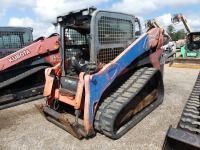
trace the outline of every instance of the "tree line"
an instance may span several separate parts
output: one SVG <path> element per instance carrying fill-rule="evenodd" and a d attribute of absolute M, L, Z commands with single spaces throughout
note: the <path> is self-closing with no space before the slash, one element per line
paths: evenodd
<path fill-rule="evenodd" d="M 184 39 L 187 34 L 184 29 L 183 29 L 176 31 L 175 30 L 173 26 L 171 25 L 170 24 L 167 28 L 166 32 L 167 30 L 167 32 L 170 36 L 173 42 L 174 41 L 178 41 L 180 39 Z"/>

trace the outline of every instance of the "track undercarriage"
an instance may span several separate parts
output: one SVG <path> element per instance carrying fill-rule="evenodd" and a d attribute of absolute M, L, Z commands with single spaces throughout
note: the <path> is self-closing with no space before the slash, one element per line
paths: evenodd
<path fill-rule="evenodd" d="M 96 130 L 113 139 L 118 139 L 126 133 L 135 125 L 157 107 L 163 100 L 164 90 L 162 76 L 159 70 L 154 68 L 145 68 L 140 69 L 131 75 L 130 74 L 128 78 L 124 83 L 124 77 L 128 77 L 125 75 L 118 79 L 113 84 L 122 82 L 120 86 L 113 91 L 111 95 L 107 95 L 105 99 L 101 101 L 95 115 L 94 125 L 94 129 L 87 133 L 84 127 L 84 123 L 83 119 L 84 113 L 84 109 L 77 117 L 70 114 L 74 114 L 73 109 L 68 106 L 63 104 L 58 101 L 54 100 L 54 103 L 58 102 L 57 108 L 49 106 L 40 105 L 36 105 L 36 107 L 45 118 L 56 125 L 67 131 L 77 138 L 81 139 L 83 137 L 87 138 L 96 132 L 93 130 Z M 121 81 L 123 77 L 123 82 Z"/>
<path fill-rule="evenodd" d="M 44 84 L 44 72 L 45 68 L 50 67 L 48 66 L 42 65 L 44 66 L 38 66 L 32 67 L 29 69 L 25 69 L 27 70 L 6 80 L 1 82 L 0 85 L 1 96 L 0 97 L 0 110 L 3 109 L 11 107 L 28 102 L 38 99 L 42 98 L 43 97 L 42 92 L 43 94 Z"/>
<path fill-rule="evenodd" d="M 142 68 L 134 73 L 134 74 L 118 88 L 109 96 L 104 100 L 101 103 L 96 113 L 94 124 L 95 129 L 100 132 L 113 139 L 117 139 L 124 135 L 129 130 L 141 120 L 152 111 L 160 104 L 162 103 L 163 99 L 164 92 L 163 85 L 162 76 L 159 71 L 154 68 Z"/>

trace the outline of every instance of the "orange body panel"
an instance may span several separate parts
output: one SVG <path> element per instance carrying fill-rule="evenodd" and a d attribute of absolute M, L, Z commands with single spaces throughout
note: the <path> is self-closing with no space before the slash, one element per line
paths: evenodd
<path fill-rule="evenodd" d="M 0 60 L 0 71 L 4 70 L 20 62 L 32 57 L 49 52 L 56 50 L 60 47 L 59 42 L 59 36 L 53 36 L 53 37 L 42 39 L 44 40 L 40 40 L 26 47 L 21 49 L 21 50 L 16 51 L 16 52 L 9 55 L 1 59 Z"/>
<path fill-rule="evenodd" d="M 78 88 L 76 94 L 75 98 L 70 96 L 66 94 L 64 95 L 60 94 L 60 90 L 59 87 L 55 87 L 57 88 L 53 89 L 54 78 L 51 74 L 51 72 L 53 72 L 58 76 L 60 76 L 59 71 L 60 73 L 60 63 L 55 66 L 50 68 L 47 68 L 45 71 L 45 76 L 46 80 L 45 84 L 44 91 L 43 95 L 47 97 L 47 96 L 51 96 L 51 99 L 58 99 L 63 102 L 75 107 L 75 109 L 79 109 L 81 104 L 82 97 L 84 86 L 84 74 L 86 73 L 80 73 L 79 78 Z"/>

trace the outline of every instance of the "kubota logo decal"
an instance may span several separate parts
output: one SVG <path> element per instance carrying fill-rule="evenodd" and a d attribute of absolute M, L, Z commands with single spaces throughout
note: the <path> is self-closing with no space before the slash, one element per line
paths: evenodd
<path fill-rule="evenodd" d="M 14 56 L 13 56 L 7 60 L 10 62 L 10 63 L 15 61 L 31 53 L 30 52 L 29 50 L 24 50 L 23 52 L 19 53 Z"/>

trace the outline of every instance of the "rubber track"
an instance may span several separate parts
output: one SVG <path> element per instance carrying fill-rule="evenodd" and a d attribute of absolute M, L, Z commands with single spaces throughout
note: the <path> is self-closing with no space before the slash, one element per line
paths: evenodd
<path fill-rule="evenodd" d="M 39 66 L 35 67 L 27 71 L 16 76 L 5 81 L 0 83 L 0 89 L 10 85 L 27 77 L 35 73 L 48 67 L 49 66 Z"/>
<path fill-rule="evenodd" d="M 186 104 L 181 117 L 178 126 L 178 128 L 191 132 L 195 134 L 199 134 L 200 136 L 200 71 L 198 75 L 198 76 L 192 91 Z"/>
<path fill-rule="evenodd" d="M 121 108 L 124 108 L 130 101 L 145 85 L 151 78 L 154 73 L 158 71 L 157 69 L 153 68 L 142 68 L 134 73 L 127 81 L 112 94 L 103 101 L 100 105 L 96 113 L 94 124 L 95 129 L 100 132 L 111 138 L 115 139 L 119 138 L 129 130 L 142 119 L 150 112 L 154 109 L 150 110 L 152 108 L 148 108 L 148 106 L 145 108 L 143 113 L 139 113 L 132 118 L 129 122 L 124 125 L 122 130 L 124 130 L 123 133 L 116 133 L 116 135 L 113 134 L 113 129 L 112 125 L 111 120 L 115 120 L 117 116 L 121 110 Z M 156 107 L 163 101 L 159 102 L 156 102 Z M 153 107 L 151 103 L 149 106 Z"/>

